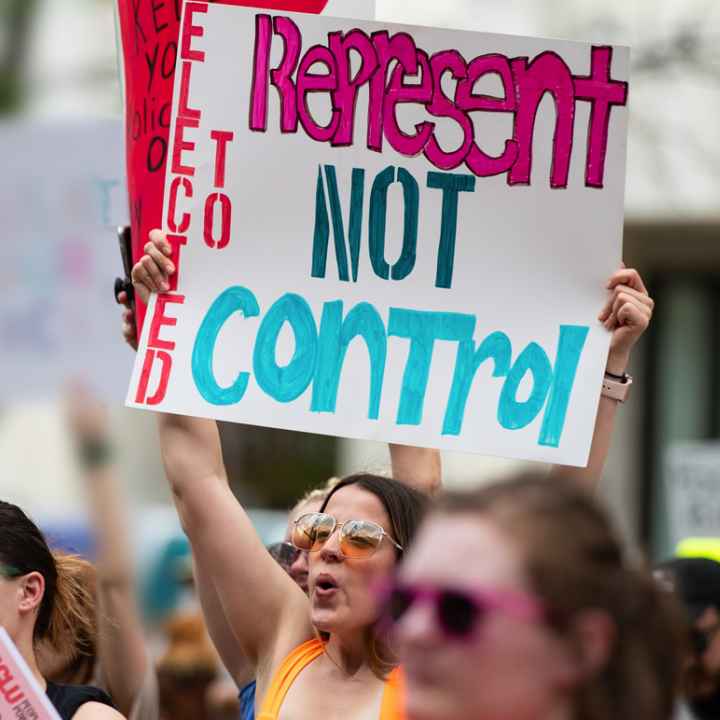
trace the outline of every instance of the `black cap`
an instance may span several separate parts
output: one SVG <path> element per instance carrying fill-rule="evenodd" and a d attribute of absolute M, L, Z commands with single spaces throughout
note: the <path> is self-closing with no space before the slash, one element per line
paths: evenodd
<path fill-rule="evenodd" d="M 709 607 L 714 607 L 720 609 L 720 563 L 706 558 L 696 557 L 689 558 L 676 558 L 658 565 L 655 570 L 655 574 L 660 582 L 669 584 L 685 607 L 692 620 L 696 620 Z"/>

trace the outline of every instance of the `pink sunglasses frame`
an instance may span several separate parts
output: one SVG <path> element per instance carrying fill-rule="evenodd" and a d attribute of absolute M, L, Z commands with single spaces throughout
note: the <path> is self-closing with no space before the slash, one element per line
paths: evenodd
<path fill-rule="evenodd" d="M 524 622 L 541 623 L 546 620 L 547 614 L 542 602 L 528 593 L 517 591 L 489 588 L 473 588 L 438 585 L 430 583 L 406 583 L 390 582 L 378 592 L 382 604 L 387 604 L 396 589 L 411 593 L 412 601 L 401 617 L 396 621 L 385 612 L 382 624 L 390 630 L 402 623 L 404 615 L 419 603 L 432 606 L 436 625 L 446 636 L 456 640 L 470 639 L 474 636 L 477 626 L 482 623 L 483 611 L 500 612 Z M 475 606 L 476 618 L 466 637 L 454 634 L 448 631 L 440 619 L 439 600 L 446 592 L 470 599 Z"/>

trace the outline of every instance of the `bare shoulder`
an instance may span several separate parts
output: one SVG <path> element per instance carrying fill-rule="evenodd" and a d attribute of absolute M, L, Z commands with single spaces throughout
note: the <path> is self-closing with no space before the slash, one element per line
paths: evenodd
<path fill-rule="evenodd" d="M 318 638 L 310 620 L 307 605 L 303 608 L 304 613 L 297 612 L 294 617 L 288 618 L 278 630 L 275 642 L 265 655 L 259 659 L 257 671 L 258 701 L 270 685 L 275 675 L 292 652 L 305 643 Z"/>
<path fill-rule="evenodd" d="M 124 716 L 114 709 L 108 706 L 98 702 L 89 702 L 82 705 L 73 716 L 73 720 L 124 720 Z"/>

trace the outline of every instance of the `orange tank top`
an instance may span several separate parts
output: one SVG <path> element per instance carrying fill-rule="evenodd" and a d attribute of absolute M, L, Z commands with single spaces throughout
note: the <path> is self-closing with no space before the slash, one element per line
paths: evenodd
<path fill-rule="evenodd" d="M 324 645 L 319 639 L 313 639 L 294 649 L 285 659 L 276 673 L 269 689 L 264 699 L 256 720 L 277 720 L 283 702 L 287 693 L 300 672 L 322 654 L 324 650 Z M 403 701 L 403 679 L 401 669 L 397 667 L 388 677 L 384 689 L 379 720 L 404 720 Z"/>

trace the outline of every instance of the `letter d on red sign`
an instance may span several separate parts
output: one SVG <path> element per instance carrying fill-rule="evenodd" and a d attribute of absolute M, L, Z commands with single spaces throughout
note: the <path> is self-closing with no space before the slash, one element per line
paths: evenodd
<path fill-rule="evenodd" d="M 172 358 L 168 352 L 161 350 L 156 350 L 149 348 L 146 353 L 145 359 L 138 384 L 135 400 L 137 404 L 157 405 L 164 399 L 167 389 L 170 373 L 172 366 Z M 153 396 L 147 397 L 148 384 L 156 359 L 161 363 L 160 376 L 158 386 Z"/>

